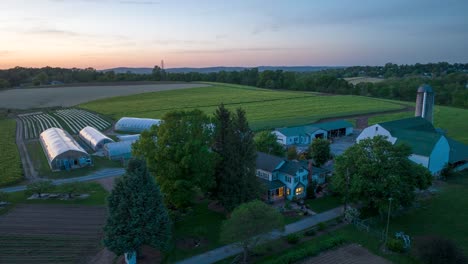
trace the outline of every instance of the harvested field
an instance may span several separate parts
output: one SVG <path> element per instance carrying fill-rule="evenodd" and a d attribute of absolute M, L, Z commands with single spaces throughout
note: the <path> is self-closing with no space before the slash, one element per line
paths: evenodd
<path fill-rule="evenodd" d="M 58 106 L 67 107 L 86 102 L 98 99 L 102 99 L 111 97 L 169 90 L 173 90 L 206 86 L 208 84 L 188 83 L 182 83 L 180 84 L 157 84 L 114 86 L 85 86 L 71 87 L 49 88 L 24 88 L 12 89 L 0 92 L 0 108 L 13 109 L 24 109 L 39 108 L 54 107 Z"/>
<path fill-rule="evenodd" d="M 0 217 L 0 263 L 85 263 L 100 250 L 100 241 L 102 237 L 102 228 L 105 222 L 106 216 L 106 208 L 99 206 L 44 205 L 19 205 L 7 214 Z"/>
<path fill-rule="evenodd" d="M 365 248 L 357 244 L 351 244 L 339 248 L 335 250 L 328 251 L 302 262 L 304 264 L 362 264 L 366 263 L 379 264 L 388 264 L 392 263 L 385 259 L 370 252 Z"/>

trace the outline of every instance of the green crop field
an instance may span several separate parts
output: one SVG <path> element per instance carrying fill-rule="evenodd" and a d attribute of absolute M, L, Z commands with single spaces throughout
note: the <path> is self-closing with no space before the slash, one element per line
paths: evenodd
<path fill-rule="evenodd" d="M 161 118 L 166 112 L 174 110 L 186 110 L 198 108 L 209 114 L 213 113 L 219 103 L 224 103 L 230 110 L 241 106 L 245 109 L 250 122 L 254 129 L 262 129 L 283 126 L 298 125 L 313 122 L 323 118 L 401 109 L 405 107 L 400 104 L 377 99 L 357 96 L 322 96 L 312 92 L 278 91 L 235 85 L 213 84 L 213 86 L 200 88 L 168 91 L 149 93 L 98 100 L 80 105 L 80 107 L 104 114 L 116 119 L 125 116 L 156 118 Z"/>
<path fill-rule="evenodd" d="M 15 133 L 16 125 L 15 120 L 9 119 L 4 119 L 0 117 L 0 180 L 0 186 L 4 186 L 16 183 L 22 180 L 22 171 L 21 162 L 18 150 L 15 141 Z"/>
<path fill-rule="evenodd" d="M 448 136 L 449 136 L 466 144 L 468 144 L 468 110 L 464 109 L 442 106 L 436 106 L 434 113 L 434 125 L 439 128 L 446 130 Z M 381 122 L 384 122 L 404 118 L 415 116 L 413 112 L 402 112 L 400 113 L 388 114 L 372 117 L 368 119 L 369 125 Z"/>

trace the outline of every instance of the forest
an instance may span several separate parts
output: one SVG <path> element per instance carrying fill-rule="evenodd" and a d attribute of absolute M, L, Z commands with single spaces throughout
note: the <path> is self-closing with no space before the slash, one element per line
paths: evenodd
<path fill-rule="evenodd" d="M 169 73 L 155 65 L 152 74 L 138 74 L 130 72 L 122 73 L 116 73 L 112 71 L 99 71 L 92 68 L 80 69 L 74 68 L 70 69 L 46 67 L 42 68 L 27 68 L 17 67 L 5 70 L 0 70 L 0 88 L 40 86 L 55 84 L 59 84 L 95 82 L 163 81 L 178 81 L 191 82 L 198 81 L 228 83 L 255 86 L 260 88 L 307 91 L 335 94 L 349 94 L 407 101 L 413 101 L 415 97 L 415 91 L 421 84 L 426 83 L 433 87 L 436 93 L 436 104 L 464 108 L 468 108 L 468 64 L 451 64 L 443 62 L 437 63 L 406 65 L 400 65 L 389 63 L 383 66 L 356 66 L 334 69 L 328 69 L 316 72 L 294 72 L 278 70 L 269 70 L 259 71 L 257 67 L 238 71 L 223 71 L 208 73 L 191 72 L 187 73 Z M 375 83 L 363 82 L 354 85 L 343 79 L 349 77 L 371 77 L 380 78 L 383 80 Z"/>

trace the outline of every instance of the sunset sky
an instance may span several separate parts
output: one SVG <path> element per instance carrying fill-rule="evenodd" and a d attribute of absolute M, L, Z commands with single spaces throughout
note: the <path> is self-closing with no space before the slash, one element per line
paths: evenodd
<path fill-rule="evenodd" d="M 272 65 L 310 65 L 315 66 L 382 65 L 388 62 L 407 64 L 445 61 L 468 63 L 468 1 L 397 0 L 387 1 L 370 0 L 366 1 L 298 0 L 283 1 L 267 0 L 226 1 L 212 0 L 173 1 L 129 0 L 0 0 L 0 69 L 17 66 L 32 67 L 52 66 L 69 67 L 93 67 L 99 69 L 122 66 L 131 67 L 151 67 L 164 59 L 166 67 L 247 66 Z"/>

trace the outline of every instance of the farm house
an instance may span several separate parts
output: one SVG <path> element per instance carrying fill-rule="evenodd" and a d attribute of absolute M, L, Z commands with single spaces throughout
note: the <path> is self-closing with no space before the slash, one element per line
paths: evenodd
<path fill-rule="evenodd" d="M 132 154 L 132 144 L 137 141 L 135 140 L 129 140 L 125 141 L 115 142 L 105 144 L 103 150 L 104 148 L 104 153 L 109 159 L 114 160 L 118 160 L 127 159 L 131 158 Z"/>
<path fill-rule="evenodd" d="M 139 133 L 150 128 L 154 125 L 159 125 L 161 121 L 160 119 L 139 118 L 129 117 L 123 117 L 116 123 L 114 129 L 117 131 L 128 132 Z"/>
<path fill-rule="evenodd" d="M 98 130 L 93 127 L 88 126 L 84 128 L 79 132 L 79 137 L 88 145 L 94 150 L 96 151 L 102 148 L 103 148 L 104 144 L 108 143 L 113 142 L 113 140 L 102 133 Z"/>
<path fill-rule="evenodd" d="M 50 166 L 53 171 L 79 168 L 90 165 L 91 163 L 90 155 L 64 130 L 57 128 L 50 128 L 40 134 L 40 142 L 41 144 Z"/>
<path fill-rule="evenodd" d="M 278 128 L 271 132 L 277 137 L 277 141 L 283 145 L 289 146 L 290 145 L 307 145 L 311 143 L 315 138 L 331 138 L 345 136 L 349 135 L 353 133 L 353 125 L 345 120 L 339 120 L 327 122 L 310 124 L 311 125 Z"/>

